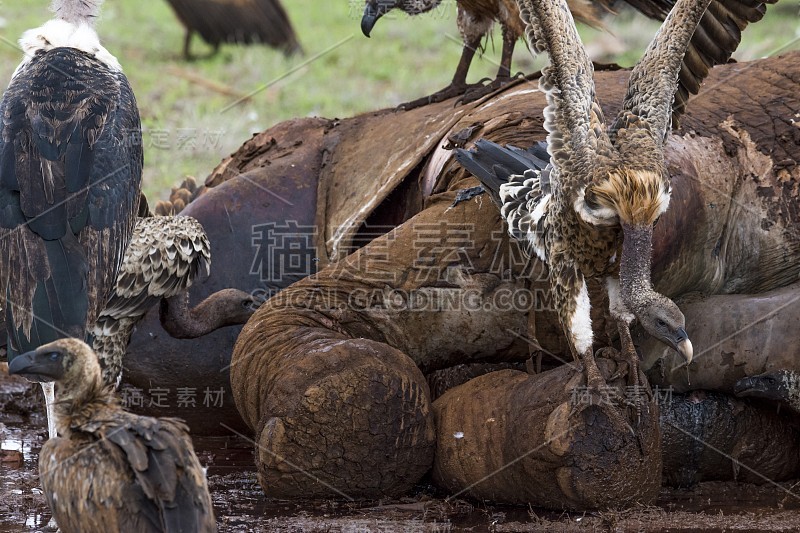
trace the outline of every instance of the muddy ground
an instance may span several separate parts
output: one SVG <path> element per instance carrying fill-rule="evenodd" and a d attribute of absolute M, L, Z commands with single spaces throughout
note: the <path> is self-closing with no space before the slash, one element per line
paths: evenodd
<path fill-rule="evenodd" d="M 309 501 L 278 501 L 265 499 L 256 480 L 252 444 L 242 436 L 195 438 L 195 445 L 202 463 L 208 467 L 209 483 L 221 532 L 275 531 L 284 532 L 341 532 L 538 531 L 618 531 L 622 532 L 691 531 L 800 531 L 800 482 L 760 486 L 732 483 L 703 483 L 690 490 L 663 489 L 655 505 L 618 512 L 560 514 L 533 508 L 494 505 L 454 498 L 425 483 L 418 485 L 412 495 L 398 500 L 366 501 L 319 500 Z M 38 483 L 37 464 L 38 452 L 46 436 L 40 391 L 23 380 L 8 377 L 4 368 L 0 369 L 0 531 L 46 531 L 50 515 Z"/>

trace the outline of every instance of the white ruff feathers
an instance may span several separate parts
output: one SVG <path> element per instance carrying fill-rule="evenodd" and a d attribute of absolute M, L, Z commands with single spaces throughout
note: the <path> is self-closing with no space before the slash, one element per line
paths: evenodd
<path fill-rule="evenodd" d="M 108 66 L 111 70 L 122 71 L 121 65 L 114 56 L 100 44 L 99 37 L 92 27 L 85 23 L 76 25 L 60 19 L 54 19 L 37 28 L 24 32 L 19 43 L 25 55 L 23 60 L 12 75 L 12 79 L 20 72 L 23 67 L 29 63 L 38 52 L 45 52 L 59 47 L 73 48 L 87 53 Z"/>
<path fill-rule="evenodd" d="M 592 348 L 593 336 L 591 321 L 591 306 L 587 288 L 586 281 L 582 280 L 581 288 L 576 299 L 576 306 L 570 321 L 569 328 L 573 343 L 577 350 L 579 355 L 582 355 Z"/>

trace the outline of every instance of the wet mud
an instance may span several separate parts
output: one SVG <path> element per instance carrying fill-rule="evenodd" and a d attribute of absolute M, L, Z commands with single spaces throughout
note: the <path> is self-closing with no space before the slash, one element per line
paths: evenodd
<path fill-rule="evenodd" d="M 800 531 L 800 486 L 790 482 L 759 485 L 730 482 L 702 482 L 689 489 L 662 488 L 654 505 L 635 507 L 631 510 L 590 513 L 560 513 L 523 506 L 493 505 L 444 493 L 426 481 L 418 485 L 405 497 L 379 500 L 351 501 L 346 498 L 292 501 L 267 499 L 259 486 L 254 462 L 252 441 L 245 435 L 233 434 L 229 436 L 195 437 L 195 447 L 206 468 L 220 532 L 338 532 L 559 531 L 679 532 L 700 531 Z M 4 367 L 0 370 L 0 532 L 25 531 L 50 531 L 47 526 L 51 516 L 38 483 L 38 454 L 46 435 L 39 388 L 19 379 L 7 377 Z"/>

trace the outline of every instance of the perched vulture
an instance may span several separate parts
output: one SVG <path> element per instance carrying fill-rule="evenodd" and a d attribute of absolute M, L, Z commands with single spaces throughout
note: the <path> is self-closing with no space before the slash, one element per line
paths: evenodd
<path fill-rule="evenodd" d="M 95 322 L 111 291 L 134 225 L 140 196 L 142 157 L 140 118 L 132 90 L 117 60 L 101 45 L 93 27 L 102 0 L 54 0 L 55 19 L 24 33 L 20 41 L 25 57 L 14 73 L 0 105 L 0 236 L 4 249 L 0 259 L 0 279 L 10 362 L 20 354 L 62 337 L 87 338 L 87 328 Z M 54 437 L 51 408 L 53 392 L 52 384 L 43 384 L 47 400 L 49 434 Z"/>
<path fill-rule="evenodd" d="M 125 411 L 120 406 L 111 387 L 104 384 L 97 358 L 88 345 L 76 339 L 61 339 L 19 356 L 10 363 L 8 372 L 36 379 L 56 380 L 55 420 L 59 436 L 46 441 L 39 455 L 40 479 L 45 496 L 61 531 L 88 533 L 123 532 L 215 532 L 216 526 L 204 471 L 195 454 L 187 428 L 181 420 L 139 416 Z"/>
<path fill-rule="evenodd" d="M 469 90 L 463 101 L 474 100 L 498 88 L 510 79 L 511 63 L 515 42 L 523 35 L 524 27 L 520 18 L 517 0 L 457 0 L 458 12 L 458 27 L 464 42 L 461 58 L 450 85 L 428 97 L 424 97 L 404 105 L 406 109 L 460 95 Z M 714 65 L 727 62 L 741 41 L 741 31 L 750 23 L 760 20 L 765 12 L 764 3 L 773 3 L 778 0 L 713 0 L 701 20 L 689 46 L 680 73 L 680 82 L 674 105 L 676 109 L 682 110 L 690 94 L 697 94 L 700 84 Z M 503 40 L 501 63 L 495 81 L 487 86 L 467 84 L 466 79 L 473 56 L 495 21 L 501 25 Z M 362 32 L 369 37 L 376 20 L 393 9 L 399 9 L 410 15 L 428 12 L 441 4 L 441 0 L 367 0 L 361 23 Z M 602 27 L 600 17 L 605 12 L 611 12 L 616 0 L 566 0 L 575 19 L 596 27 Z M 674 0 L 622 0 L 647 16 L 657 20 L 664 20 L 674 4 Z"/>
<path fill-rule="evenodd" d="M 161 302 L 162 323 L 169 334 L 179 338 L 195 338 L 225 326 L 245 323 L 256 307 L 254 298 L 248 293 L 235 289 L 224 289 L 213 294 L 193 308 L 189 308 L 188 290 L 196 279 L 209 275 L 211 260 L 210 244 L 202 226 L 195 218 L 184 216 L 157 216 L 138 219 L 110 298 L 91 329 L 93 340 L 92 346 L 98 356 L 105 385 L 118 385 L 122 375 L 122 362 L 133 328 L 151 307 Z"/>
<path fill-rule="evenodd" d="M 232 43 L 245 44 L 262 43 L 281 50 L 287 55 L 302 53 L 302 49 L 286 12 L 279 0 L 167 0 L 186 30 L 183 52 L 185 59 L 191 59 L 190 44 L 193 33 L 197 32 L 203 40 L 214 47 L 213 53 L 217 52 L 221 43 Z"/>
<path fill-rule="evenodd" d="M 672 188 L 664 163 L 663 144 L 670 127 L 672 104 L 685 54 L 691 38 L 710 0 L 678 0 L 644 55 L 631 72 L 622 108 L 613 122 L 608 125 L 595 98 L 592 64 L 581 42 L 573 20 L 563 0 L 519 0 L 529 45 L 533 51 L 548 51 L 551 64 L 541 72 L 540 87 L 546 94 L 548 104 L 544 111 L 548 150 L 536 148 L 529 152 L 481 141 L 474 153 L 460 151 L 460 161 L 491 190 L 513 237 L 525 241 L 541 260 L 548 264 L 552 298 L 574 357 L 583 363 L 588 387 L 596 394 L 606 384 L 595 363 L 587 279 L 602 279 L 607 289 L 610 315 L 616 322 L 631 386 L 640 384 L 638 359 L 628 327 L 636 317 L 648 333 L 677 350 L 689 362 L 693 356 L 692 345 L 685 330 L 685 316 L 673 302 L 653 289 L 651 282 L 652 231 L 656 220 L 668 207 Z M 542 169 L 549 154 L 550 165 Z"/>

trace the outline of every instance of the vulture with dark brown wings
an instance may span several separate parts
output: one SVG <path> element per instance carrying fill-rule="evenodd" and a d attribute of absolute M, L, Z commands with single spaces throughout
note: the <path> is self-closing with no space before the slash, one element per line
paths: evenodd
<path fill-rule="evenodd" d="M 156 533 L 175 532 L 209 533 L 217 530 L 205 473 L 195 454 L 186 426 L 181 420 L 133 415 L 121 408 L 112 389 L 103 382 L 97 357 L 86 344 L 76 339 L 61 339 L 19 356 L 9 364 L 9 373 L 32 377 L 43 377 L 56 381 L 55 419 L 59 436 L 46 441 L 39 455 L 39 470 L 43 491 L 60 530 L 66 533 L 149 532 Z"/>
<path fill-rule="evenodd" d="M 222 43 L 250 44 L 261 43 L 281 50 L 287 55 L 302 53 L 302 49 L 285 9 L 278 0 L 167 0 L 186 30 L 183 52 L 185 59 L 191 59 L 190 47 L 192 36 L 196 33 L 217 52 Z"/>

